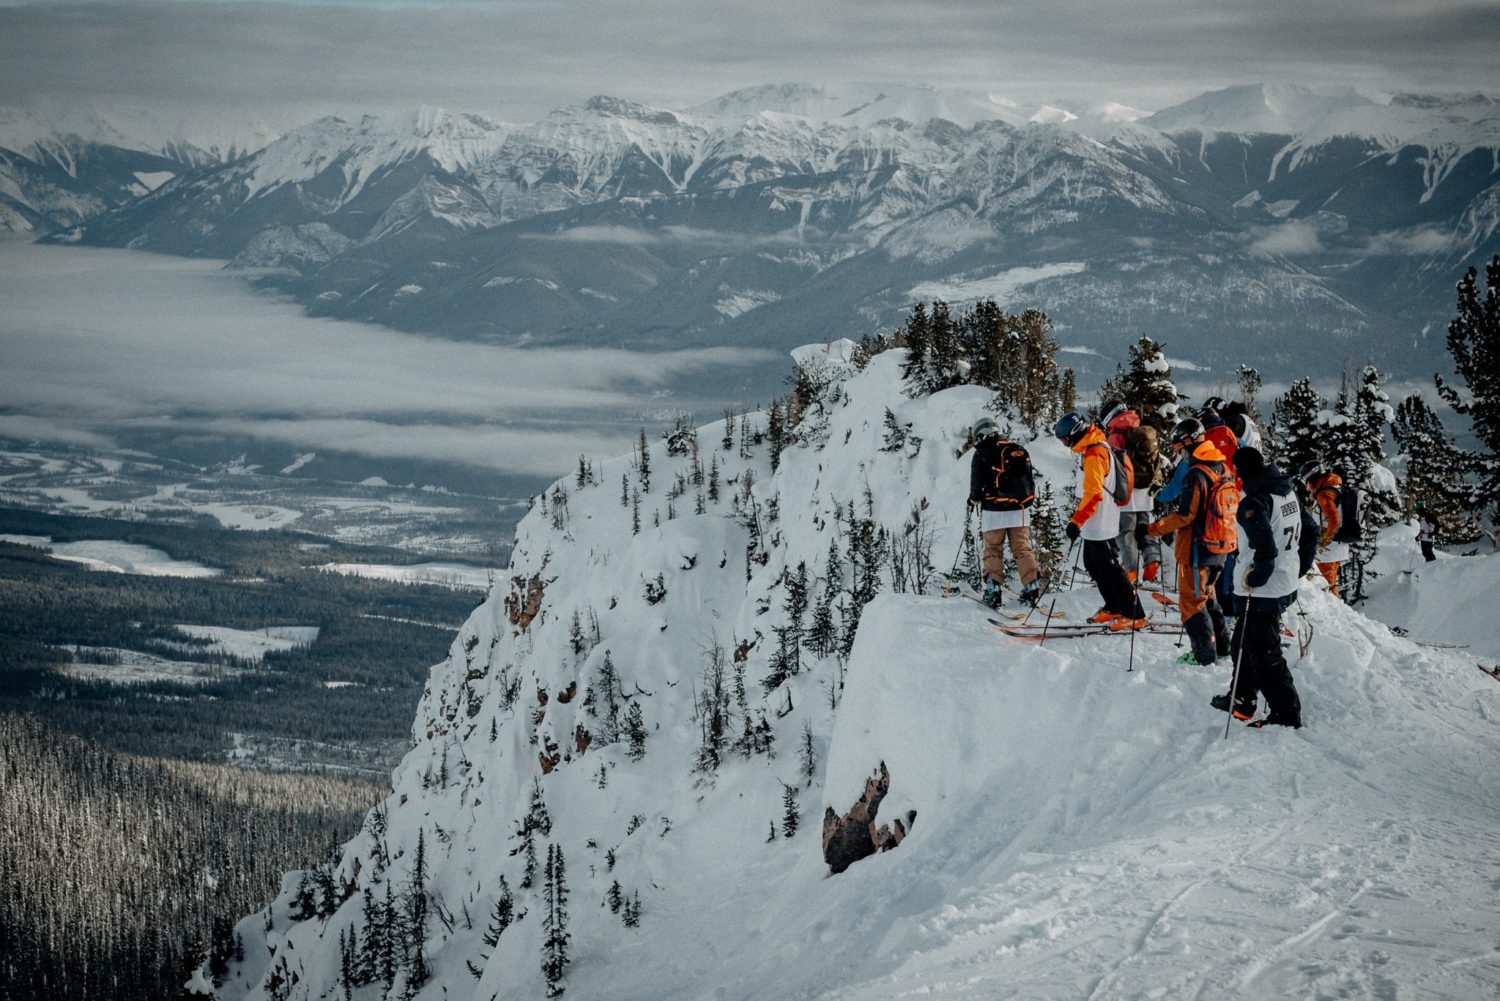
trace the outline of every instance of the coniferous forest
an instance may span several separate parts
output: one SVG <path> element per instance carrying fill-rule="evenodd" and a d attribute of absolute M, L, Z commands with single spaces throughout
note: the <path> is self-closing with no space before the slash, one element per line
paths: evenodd
<path fill-rule="evenodd" d="M 272 899 L 286 870 L 313 867 L 355 830 L 382 790 L 368 783 L 308 775 L 264 774 L 225 766 L 130 757 L 56 730 L 32 715 L 0 713 L 0 1000 L 86 998 L 92 1001 L 160 1001 L 180 996 L 190 974 L 207 956 L 226 958 L 236 950 L 233 924 Z"/>

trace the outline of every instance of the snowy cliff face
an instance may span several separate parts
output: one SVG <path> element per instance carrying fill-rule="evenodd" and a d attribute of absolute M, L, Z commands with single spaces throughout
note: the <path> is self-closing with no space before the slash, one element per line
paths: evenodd
<path fill-rule="evenodd" d="M 342 998 L 341 952 L 380 935 L 382 905 L 427 916 L 402 965 L 429 974 L 409 991 L 406 972 L 352 989 L 357 999 L 539 997 L 546 993 L 544 860 L 564 857 L 569 960 L 559 984 L 571 997 L 628 999 L 1075 996 L 1363 996 L 1419 990 L 1436 997 L 1484 997 L 1495 983 L 1493 891 L 1480 879 L 1500 807 L 1493 767 L 1498 689 L 1463 652 L 1419 647 L 1307 587 L 1297 628 L 1314 630 L 1311 650 L 1295 664 L 1307 729 L 1223 732 L 1224 717 L 1207 708 L 1229 671 L 1182 666 L 1170 635 L 1022 644 L 998 634 L 976 603 L 894 588 L 890 560 L 862 569 L 847 560 L 852 517 L 903 545 L 930 533 L 930 562 L 946 569 L 962 538 L 968 465 L 952 452 L 990 395 L 970 386 L 911 401 L 898 392 L 899 350 L 855 373 L 846 341 L 797 353 L 829 382 L 773 471 L 763 413 L 651 443 L 646 455 L 595 460 L 551 489 L 519 527 L 512 565 L 431 673 L 392 792 L 329 870 L 326 916 L 297 919 L 298 873 L 269 908 L 240 922 L 244 957 L 222 977 L 219 998 Z M 876 822 L 916 815 L 903 844 L 830 878 L 818 842 L 824 808 L 845 813 L 883 763 L 891 785 Z M 879 590 L 859 617 L 848 657 L 818 657 L 805 637 L 799 667 L 776 666 L 790 632 L 789 598 L 805 566 L 809 633 L 832 587 L 834 625 L 849 625 L 851 592 Z M 1031 447 L 1045 482 L 1065 493 L 1074 459 L 1045 438 Z M 1083 585 L 1057 602 L 1074 619 L 1093 612 L 1097 598 Z M 519 918 L 486 943 L 504 887 Z M 900 449 L 883 451 L 886 408 L 911 434 Z M 424 893 L 412 895 L 420 847 Z M 537 872 L 527 886 L 528 841 Z"/>

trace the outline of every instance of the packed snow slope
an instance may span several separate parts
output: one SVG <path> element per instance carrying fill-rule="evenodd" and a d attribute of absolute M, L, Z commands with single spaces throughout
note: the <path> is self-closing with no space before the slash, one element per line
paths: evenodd
<path fill-rule="evenodd" d="M 1026 643 L 1001 635 L 974 601 L 893 589 L 887 562 L 880 595 L 864 608 L 847 662 L 803 652 L 801 671 L 766 691 L 791 572 L 806 562 L 812 607 L 825 595 L 830 541 L 843 551 L 851 512 L 900 536 L 915 505 L 935 532 L 930 561 L 946 569 L 963 533 L 968 461 L 952 454 L 990 394 L 970 386 L 911 401 L 899 393 L 899 350 L 855 373 L 844 342 L 797 356 L 833 377 L 772 472 L 767 443 L 743 445 L 740 419 L 725 450 L 722 421 L 696 434 L 705 486 L 693 484 L 691 457 L 651 444 L 649 490 L 633 457 L 591 463 L 593 486 L 563 479 L 521 524 L 508 577 L 473 614 L 428 685 L 391 796 L 343 850 L 337 876 L 352 894 L 330 918 L 291 919 L 298 873 L 268 910 L 240 922 L 245 958 L 224 976 L 219 998 L 339 998 L 340 942 L 352 926 L 365 941 L 362 892 L 406 894 L 420 836 L 431 916 L 421 948 L 433 974 L 414 994 L 424 999 L 542 997 L 543 881 L 523 890 L 522 822 L 538 789 L 549 821 L 534 833 L 539 860 L 556 844 L 566 858 L 571 966 L 560 984 L 577 999 L 973 998 L 1493 997 L 1500 982 L 1494 832 L 1500 829 L 1500 689 L 1465 652 L 1417 646 L 1308 584 L 1294 625 L 1314 630 L 1310 651 L 1294 664 L 1307 726 L 1302 731 L 1233 729 L 1206 702 L 1227 685 L 1230 666 L 1181 666 L 1173 635 Z M 901 845 L 830 877 L 818 836 L 824 806 L 845 813 L 883 762 L 891 782 L 878 822 L 916 814 Z M 633 761 L 628 740 L 608 742 L 606 691 L 644 720 L 644 755 Z M 1054 490 L 1070 489 L 1073 459 L 1045 437 L 1031 448 Z M 484 944 L 503 876 L 527 916 Z M 713 704 L 727 714 L 727 739 L 718 768 L 698 767 Z M 730 743 L 765 718 L 775 753 L 738 754 Z M 882 452 L 885 408 L 923 441 Z M 716 648 L 725 653 L 728 693 L 716 701 L 704 670 Z M 605 905 L 613 881 L 642 912 L 636 929 Z M 1097 606 L 1085 582 L 1057 600 L 1075 620 Z M 797 788 L 800 830 L 784 836 L 785 787 Z M 1468 589 L 1448 596 L 1477 614 L 1490 598 Z M 817 761 L 805 780 L 798 745 L 809 730 Z M 353 990 L 364 1001 L 385 996 L 380 982 Z M 620 680 L 608 690 L 600 678 L 606 655 Z M 733 692 L 736 668 L 744 668 L 744 702 Z M 847 560 L 832 584 L 854 586 Z"/>

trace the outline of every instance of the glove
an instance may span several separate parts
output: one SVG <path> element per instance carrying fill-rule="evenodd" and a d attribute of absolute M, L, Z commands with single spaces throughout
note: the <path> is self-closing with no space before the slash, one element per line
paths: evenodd
<path fill-rule="evenodd" d="M 1143 569 L 1143 580 L 1149 583 L 1157 581 L 1160 569 L 1160 563 L 1156 561 L 1152 561 L 1147 563 Z"/>
<path fill-rule="evenodd" d="M 1081 532 L 1079 526 L 1075 523 L 1070 521 L 1065 528 L 1065 534 L 1071 542 L 1076 542 L 1080 536 Z"/>

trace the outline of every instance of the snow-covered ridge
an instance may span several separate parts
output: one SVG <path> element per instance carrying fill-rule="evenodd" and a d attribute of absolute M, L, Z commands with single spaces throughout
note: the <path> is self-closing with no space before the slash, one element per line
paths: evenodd
<path fill-rule="evenodd" d="M 339 993 L 340 943 L 352 927 L 366 941 L 366 898 L 406 893 L 418 841 L 424 846 L 430 918 L 420 948 L 431 973 L 417 998 L 542 995 L 542 875 L 524 889 L 527 840 L 540 860 L 553 845 L 567 857 L 571 965 L 562 981 L 571 997 L 632 999 L 1067 996 L 1358 996 L 1419 990 L 1450 998 L 1487 996 L 1500 976 L 1492 951 L 1500 921 L 1480 872 L 1500 813 L 1492 717 L 1500 690 L 1459 653 L 1414 645 L 1309 587 L 1303 601 L 1313 645 L 1296 667 L 1308 728 L 1297 732 L 1236 730 L 1230 742 L 1206 699 L 1225 685 L 1228 670 L 1182 667 L 1169 635 L 1021 645 L 997 634 L 977 604 L 894 589 L 889 566 L 851 568 L 847 550 L 854 521 L 927 542 L 931 562 L 946 568 L 964 532 L 968 466 L 952 452 L 991 394 L 968 386 L 912 401 L 899 392 L 900 351 L 884 353 L 856 372 L 849 342 L 799 349 L 798 363 L 825 386 L 772 467 L 767 414 L 751 414 L 651 443 L 643 455 L 588 459 L 539 499 L 518 530 L 512 564 L 431 674 L 391 796 L 346 849 L 335 876 L 355 890 L 330 917 L 292 920 L 296 874 L 270 909 L 240 923 L 246 956 L 218 991 L 222 998 L 262 998 L 293 980 L 308 997 Z M 843 813 L 883 762 L 892 787 L 876 821 L 916 814 L 901 846 L 828 879 L 817 832 L 824 806 Z M 773 684 L 805 568 L 808 631 L 831 585 L 843 594 L 829 614 L 847 626 L 848 590 L 873 571 L 883 592 L 860 614 L 847 661 L 803 647 L 801 666 Z M 1069 490 L 1075 458 L 1044 438 L 1030 444 L 1041 475 L 1059 495 Z M 504 878 L 524 918 L 485 942 Z M 642 904 L 639 928 L 627 928 L 609 902 L 614 890 Z M 1072 617 L 1092 612 L 1096 598 L 1083 586 L 1058 600 Z M 716 766 L 704 753 L 718 711 L 725 731 Z M 894 448 L 886 441 L 887 413 L 909 436 Z M 786 838 L 787 788 L 801 830 Z M 382 996 L 380 984 L 355 989 L 364 1001 Z"/>

